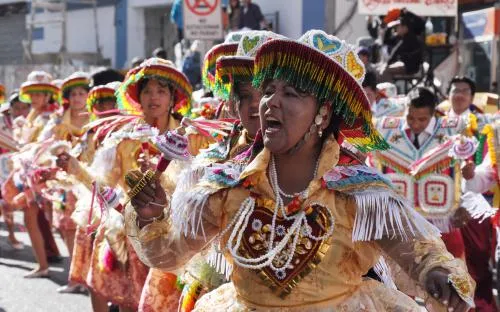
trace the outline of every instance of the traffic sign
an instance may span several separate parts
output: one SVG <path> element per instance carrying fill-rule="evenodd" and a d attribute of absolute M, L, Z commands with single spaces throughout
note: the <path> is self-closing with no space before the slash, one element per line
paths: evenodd
<path fill-rule="evenodd" d="M 183 4 L 184 24 L 184 37 L 188 39 L 213 40 L 223 39 L 222 12 L 220 0 L 184 0 Z"/>

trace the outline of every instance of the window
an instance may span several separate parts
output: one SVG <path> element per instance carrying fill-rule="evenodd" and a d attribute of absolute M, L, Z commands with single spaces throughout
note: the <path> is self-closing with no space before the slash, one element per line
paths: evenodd
<path fill-rule="evenodd" d="M 44 28 L 42 27 L 36 27 L 38 28 L 34 28 L 32 34 L 32 40 L 43 40 L 44 38 Z"/>

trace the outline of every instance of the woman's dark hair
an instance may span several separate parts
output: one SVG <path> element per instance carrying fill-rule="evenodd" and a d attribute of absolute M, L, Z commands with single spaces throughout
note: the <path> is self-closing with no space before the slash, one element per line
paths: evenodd
<path fill-rule="evenodd" d="M 69 95 L 70 97 L 71 92 L 75 87 L 68 89 L 64 91 L 63 96 L 63 98 L 68 99 L 69 99 Z M 90 89 L 90 86 L 78 86 L 76 87 L 81 87 L 85 89 L 88 93 Z"/>
<path fill-rule="evenodd" d="M 333 134 L 336 140 L 338 140 L 340 126 L 343 121 L 343 117 L 335 114 L 333 114 L 330 121 L 329 125 L 323 130 L 322 143 L 331 135 Z"/>
<path fill-rule="evenodd" d="M 110 68 L 101 68 L 91 74 L 91 80 L 90 87 L 98 86 L 107 84 L 108 83 L 118 81 L 122 82 L 124 79 L 124 75 L 118 71 Z"/>

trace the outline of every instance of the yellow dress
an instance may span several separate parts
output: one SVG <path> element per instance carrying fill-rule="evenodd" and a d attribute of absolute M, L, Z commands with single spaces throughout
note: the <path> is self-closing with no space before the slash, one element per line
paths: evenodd
<path fill-rule="evenodd" d="M 84 189 L 80 191 L 79 203 L 77 201 L 75 212 L 73 212 L 72 218 L 77 225 L 74 247 L 69 272 L 69 280 L 82 285 L 86 285 L 86 281 L 90 266 L 92 252 L 93 248 L 94 236 L 87 231 L 87 227 L 99 222 L 99 212 L 97 206 L 92 212 L 90 223 L 89 221 L 91 194 L 89 189 Z M 88 166 L 92 161 L 94 157 L 97 142 L 94 141 L 94 132 L 84 134 L 77 144 L 81 144 L 81 151 L 78 160 L 81 166 Z M 90 187 L 88 179 L 75 175 L 75 180 L 86 188 Z M 72 168 L 75 173 L 81 172 L 78 168 Z"/>
<path fill-rule="evenodd" d="M 199 264 L 205 262 L 206 255 L 197 254 L 185 267 L 178 270 L 178 274 L 173 272 L 166 272 L 152 268 L 149 272 L 141 297 L 139 308 L 139 312 L 170 311 L 179 311 L 181 302 L 182 288 L 179 284 L 178 278 L 182 280 L 182 284 L 188 285 L 192 282 L 197 282 L 199 268 Z M 162 181 L 162 185 L 169 195 L 173 194 L 180 176 L 181 172 L 185 169 L 182 163 L 174 161 L 168 167 L 161 177 Z M 197 155 L 201 149 L 207 148 L 209 142 L 206 137 L 197 134 L 188 136 L 189 144 L 188 143 L 190 155 Z M 239 138 L 232 150 L 240 150 L 244 146 L 248 145 L 243 135 L 243 140 Z"/>
<path fill-rule="evenodd" d="M 83 134 L 82 129 L 73 125 L 71 121 L 71 113 L 68 109 L 63 115 L 53 114 L 47 125 L 41 132 L 38 140 L 42 140 L 45 138 L 51 138 L 57 141 L 65 141 L 70 142 L 71 146 L 75 145 Z M 64 197 L 58 205 L 53 201 L 54 215 L 54 227 L 63 231 L 76 230 L 77 226 L 71 218 L 72 215 L 75 210 L 77 199 L 73 191 L 64 186 L 68 182 L 61 180 L 60 183 L 55 183 L 54 188 L 60 188 L 60 193 Z M 73 181 L 69 181 L 70 186 Z"/>
<path fill-rule="evenodd" d="M 446 250 L 435 228 L 403 203 L 378 173 L 362 165 L 346 165 L 339 163 L 339 147 L 333 137 L 325 142 L 320 158 L 317 178 L 310 183 L 307 196 L 296 216 L 314 216 L 300 232 L 292 260 L 280 275 L 269 266 L 254 268 L 236 263 L 235 254 L 224 249 L 227 260 L 234 263 L 232 281 L 205 295 L 196 304 L 195 311 L 294 311 L 331 309 L 342 311 L 420 311 L 416 303 L 401 292 L 387 288 L 381 283 L 371 280 L 365 280 L 362 276 L 375 265 L 383 252 L 394 259 L 422 286 L 428 271 L 439 266 L 448 269 L 456 280 L 461 282 L 459 291 L 465 300 L 471 300 L 475 286 L 461 261 L 453 258 Z M 221 233 L 221 246 L 232 247 L 238 242 L 237 255 L 240 259 L 257 258 L 265 253 L 274 209 L 274 193 L 267 176 L 267 169 L 271 154 L 264 148 L 239 176 L 230 180 L 231 169 L 214 171 L 189 194 L 179 194 L 180 200 L 173 196 L 170 217 L 139 229 L 136 224 L 136 214 L 132 207 L 127 207 L 126 214 L 127 233 L 139 256 L 149 266 L 169 271 L 179 267 Z M 276 237 L 288 235 L 287 229 L 292 227 L 280 212 L 276 220 Z M 271 263 L 278 268 L 286 259 L 281 251 Z M 315 237 L 326 236 L 323 240 L 311 239 L 309 233 Z M 296 206 L 289 205 L 291 216 Z M 292 246 L 288 243 L 284 250 L 288 252 Z M 179 209 L 179 203 L 185 203 L 183 209 Z"/>
<path fill-rule="evenodd" d="M 97 293 L 117 305 L 138 309 L 141 296 L 149 270 L 139 259 L 126 237 L 123 226 L 119 223 L 121 211 L 114 210 L 110 212 L 118 222 L 111 224 L 101 223 L 96 232 L 93 245 L 89 272 L 87 276 L 87 284 Z M 102 147 L 96 151 L 94 163 L 87 172 L 83 170 L 80 174 L 81 179 L 89 181 L 92 175 L 99 184 L 115 188 L 119 188 L 124 191 L 128 190 L 124 177 L 129 170 L 137 169 L 139 165 L 137 161 L 141 151 L 141 141 L 133 138 L 134 126 L 144 125 L 143 120 L 138 120 L 134 123 L 128 124 L 114 133 L 116 142 L 110 148 L 104 140 Z M 116 258 L 117 264 L 111 268 L 104 265 L 103 260 L 106 256 L 106 249 L 110 249 Z M 180 124 L 177 120 L 169 118 L 169 129 L 177 128 Z M 94 166 L 97 161 L 101 162 L 98 166 Z"/>

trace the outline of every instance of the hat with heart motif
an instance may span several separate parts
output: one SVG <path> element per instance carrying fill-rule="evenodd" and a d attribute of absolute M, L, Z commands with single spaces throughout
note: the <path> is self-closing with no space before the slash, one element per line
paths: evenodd
<path fill-rule="evenodd" d="M 227 35 L 224 43 L 213 46 L 205 55 L 203 63 L 202 72 L 202 81 L 204 86 L 211 91 L 214 91 L 215 83 L 215 78 L 216 62 L 219 57 L 224 56 L 232 55 L 236 54 L 239 42 L 241 38 L 248 31 L 240 31 L 236 32 L 232 32 Z"/>
<path fill-rule="evenodd" d="M 251 82 L 253 77 L 254 59 L 257 51 L 262 44 L 270 40 L 277 39 L 287 39 L 285 37 L 269 31 L 249 31 L 242 36 L 238 44 L 236 54 L 232 56 L 223 56 L 218 58 L 216 66 L 215 77 L 215 94 L 224 100 L 228 100 L 233 92 L 234 84 L 236 82 Z"/>
<path fill-rule="evenodd" d="M 372 124 L 372 114 L 369 102 L 361 85 L 365 75 L 365 68 L 358 56 L 354 47 L 339 39 L 320 30 L 310 30 L 297 40 L 281 39 L 272 40 L 264 43 L 258 50 L 255 57 L 253 85 L 260 88 L 268 80 L 283 80 L 299 89 L 316 97 L 321 105 L 331 102 L 334 115 L 342 118 L 342 122 L 339 127 L 339 133 L 342 137 L 361 151 L 366 151 L 389 148 L 387 144 Z"/>

